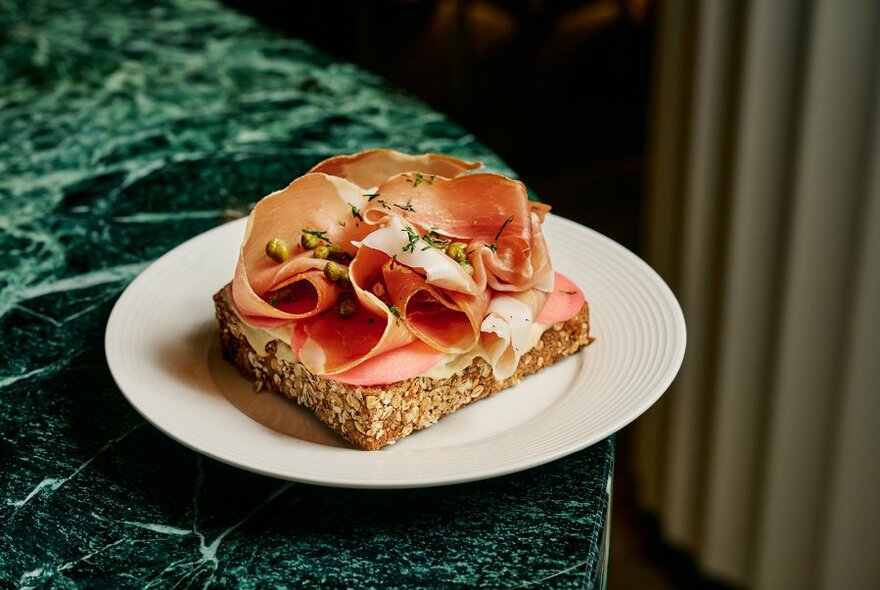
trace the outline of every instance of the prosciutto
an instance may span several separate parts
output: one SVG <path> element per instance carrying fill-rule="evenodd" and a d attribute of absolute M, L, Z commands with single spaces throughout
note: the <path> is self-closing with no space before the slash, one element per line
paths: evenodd
<path fill-rule="evenodd" d="M 390 150 L 373 150 L 325 160 L 287 187 L 260 200 L 250 216 L 230 292 L 237 311 L 253 327 L 289 329 L 291 349 L 311 373 L 350 384 L 367 385 L 395 382 L 420 374 L 448 355 L 477 350 L 490 361 L 496 379 L 512 376 L 531 339 L 533 323 L 561 321 L 577 313 L 584 297 L 563 275 L 554 275 L 541 224 L 550 207 L 528 201 L 525 187 L 519 182 L 496 174 L 468 173 L 480 164 L 437 154 L 413 156 Z M 299 243 L 304 231 L 349 254 L 348 280 L 339 279 L 338 268 L 328 272 L 337 282 L 328 279 L 324 271 L 328 261 Z M 290 254 L 280 263 L 266 253 L 266 244 L 275 238 L 287 242 Z M 450 242 L 464 242 L 467 260 L 460 262 L 445 251 Z M 354 311 L 339 312 L 341 299 L 354 299 Z"/>
<path fill-rule="evenodd" d="M 373 232 L 362 241 L 359 245 L 383 252 L 389 257 L 404 265 L 422 270 L 428 284 L 466 294 L 475 295 L 483 291 L 459 263 L 451 258 L 441 249 L 433 247 L 410 225 L 397 215 L 390 215 L 384 226 Z"/>
<path fill-rule="evenodd" d="M 323 161 L 313 167 L 310 172 L 327 174 L 345 179 L 363 188 L 377 187 L 391 177 L 403 173 L 416 173 L 427 176 L 436 176 L 454 178 L 466 172 L 480 167 L 481 163 L 468 161 L 440 154 L 432 153 L 416 156 L 388 149 L 373 149 L 354 154 L 336 156 Z"/>
<path fill-rule="evenodd" d="M 487 291 L 473 295 L 442 289 L 429 285 L 426 279 L 411 268 L 389 261 L 383 267 L 383 278 L 392 303 L 411 332 L 418 338 L 435 349 L 448 353 L 459 353 L 468 351 L 476 345 L 479 339 L 480 325 L 485 315 L 489 300 Z"/>
<path fill-rule="evenodd" d="M 323 231 L 329 243 L 336 244 L 352 255 L 357 251 L 352 242 L 363 239 L 373 228 L 354 215 L 354 211 L 366 206 L 367 199 L 358 187 L 343 179 L 320 174 L 308 174 L 299 178 L 284 189 L 268 195 L 256 205 L 249 218 L 232 285 L 233 300 L 243 318 L 252 317 L 297 320 L 321 313 L 334 305 L 338 296 L 338 288 L 325 278 L 322 271 L 327 261 L 316 258 L 299 244 L 303 230 Z M 266 243 L 275 238 L 284 239 L 290 247 L 290 257 L 280 264 L 265 254 Z"/>
<path fill-rule="evenodd" d="M 382 225 L 395 215 L 400 215 L 423 232 L 431 230 L 448 237 L 467 242 L 475 270 L 474 277 L 480 291 L 487 286 L 499 291 L 522 291 L 535 288 L 551 292 L 553 285 L 553 276 L 546 242 L 541 231 L 541 219 L 549 209 L 546 205 L 533 204 L 528 201 L 525 186 L 520 182 L 496 174 L 482 173 L 452 178 L 426 178 L 409 173 L 395 176 L 379 186 L 377 190 L 378 197 L 372 198 L 362 216 L 368 223 Z"/>
<path fill-rule="evenodd" d="M 369 288 L 376 283 L 376 276 L 381 276 L 381 266 L 387 262 L 387 255 L 367 248 L 361 248 L 349 266 L 349 276 L 358 305 L 357 311 L 352 317 L 344 318 L 334 312 L 325 313 L 302 321 L 295 336 L 294 349 L 300 360 L 311 372 L 321 375 L 331 375 L 344 372 L 361 363 L 385 352 L 397 349 L 414 341 L 415 337 L 407 328 L 395 311 Z"/>

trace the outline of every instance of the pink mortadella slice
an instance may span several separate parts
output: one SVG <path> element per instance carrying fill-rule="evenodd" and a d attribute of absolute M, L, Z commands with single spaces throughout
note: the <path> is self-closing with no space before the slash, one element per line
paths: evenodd
<path fill-rule="evenodd" d="M 327 378 L 351 385 L 372 386 L 393 383 L 417 377 L 437 364 L 446 354 L 439 351 L 419 340 L 409 344 L 373 357 L 341 373 L 331 375 Z"/>
<path fill-rule="evenodd" d="M 550 295 L 537 317 L 537 321 L 546 324 L 555 323 L 569 320 L 579 312 L 584 304 L 585 298 L 580 288 L 563 274 L 556 272 L 554 290 Z"/>

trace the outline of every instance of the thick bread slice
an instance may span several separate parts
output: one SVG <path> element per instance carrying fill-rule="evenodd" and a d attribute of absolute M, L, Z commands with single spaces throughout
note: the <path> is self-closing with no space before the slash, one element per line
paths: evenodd
<path fill-rule="evenodd" d="M 440 418 L 470 403 L 490 396 L 517 383 L 523 378 L 578 351 L 592 341 L 589 332 L 589 309 L 586 303 L 577 315 L 568 321 L 555 324 L 543 334 L 537 345 L 523 356 L 514 375 L 504 381 L 495 381 L 488 362 L 478 357 L 464 370 L 444 379 L 418 377 L 383 386 L 357 386 L 344 384 L 314 375 L 298 362 L 289 362 L 276 357 L 278 340 L 270 341 L 260 355 L 253 349 L 242 331 L 240 321 L 223 296 L 226 286 L 213 296 L 223 356 L 254 381 L 254 389 L 258 391 L 264 387 L 280 393 L 311 409 L 324 424 L 360 449 L 375 450 L 433 424 Z"/>

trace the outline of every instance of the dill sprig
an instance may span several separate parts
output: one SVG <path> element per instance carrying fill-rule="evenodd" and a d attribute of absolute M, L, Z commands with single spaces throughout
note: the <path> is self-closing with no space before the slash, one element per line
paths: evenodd
<path fill-rule="evenodd" d="M 497 251 L 497 242 L 503 232 L 506 228 L 514 219 L 514 215 L 510 215 L 505 221 L 497 232 L 493 242 L 490 244 L 485 245 L 494 253 Z"/>
<path fill-rule="evenodd" d="M 407 232 L 408 241 L 409 242 L 402 247 L 403 252 L 415 253 L 415 248 L 418 244 L 421 238 L 417 232 L 410 226 L 406 226 L 402 231 Z"/>
<path fill-rule="evenodd" d="M 497 233 L 494 239 L 495 243 L 498 240 L 502 233 L 505 229 L 514 219 L 514 215 L 510 215 L 505 221 Z"/>
<path fill-rule="evenodd" d="M 426 251 L 429 247 L 439 249 L 445 249 L 449 243 L 449 239 L 444 239 L 436 234 L 432 232 L 421 237 L 421 240 L 425 242 L 428 246 L 422 249 Z"/>
<path fill-rule="evenodd" d="M 360 220 L 361 221 L 363 221 L 363 217 L 362 217 L 360 209 L 353 204 L 349 204 L 353 217 Z"/>
<path fill-rule="evenodd" d="M 406 211 L 415 212 L 415 211 L 411 204 L 412 198 L 409 198 L 404 206 L 396 203 L 395 202 L 394 206 L 402 210 Z"/>
<path fill-rule="evenodd" d="M 307 235 L 312 236 L 320 240 L 324 240 L 328 244 L 332 245 L 331 241 L 326 235 L 326 230 L 318 230 L 302 229 L 302 233 Z"/>

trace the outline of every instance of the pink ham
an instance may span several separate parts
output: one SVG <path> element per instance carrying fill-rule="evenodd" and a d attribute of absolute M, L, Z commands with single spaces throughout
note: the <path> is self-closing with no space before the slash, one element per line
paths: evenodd
<path fill-rule="evenodd" d="M 445 352 L 464 352 L 471 349 L 479 339 L 480 328 L 489 300 L 488 292 L 484 291 L 477 295 L 469 295 L 428 285 L 425 278 L 413 270 L 400 264 L 389 262 L 383 268 L 384 283 L 395 307 L 400 310 L 401 318 L 414 335 L 437 350 Z"/>
<path fill-rule="evenodd" d="M 378 187 L 379 197 L 371 201 L 363 215 L 367 223 L 384 224 L 392 213 L 404 216 L 409 223 L 466 242 L 476 271 L 474 277 L 481 290 L 487 285 L 497 290 L 523 291 L 534 287 L 548 290 L 552 288 L 552 271 L 545 241 L 540 231 L 540 219 L 548 210 L 547 206 L 528 202 L 526 189 L 522 183 L 496 174 L 481 173 L 451 179 L 439 178 L 418 180 L 411 174 L 402 174 L 390 179 Z"/>
<path fill-rule="evenodd" d="M 263 198 L 255 207 L 250 216 L 234 277 L 232 295 L 237 308 L 245 316 L 292 320 L 313 316 L 334 306 L 338 290 L 320 273 L 327 261 L 314 258 L 299 245 L 303 229 L 325 231 L 328 239 L 353 254 L 355 249 L 350 242 L 364 238 L 373 228 L 355 218 L 348 199 L 358 198 L 366 202 L 366 198 L 360 196 L 360 189 L 341 179 L 328 177 L 322 174 L 308 174 L 297 179 L 286 188 Z M 299 281 L 303 282 L 299 291 L 303 296 L 296 305 L 279 308 L 270 304 L 273 291 Z M 284 239 L 291 248 L 291 256 L 286 262 L 278 263 L 265 254 L 266 244 L 274 238 Z"/>
<path fill-rule="evenodd" d="M 342 318 L 333 310 L 299 322 L 294 334 L 292 345 L 298 352 L 300 360 L 311 372 L 321 375 L 330 375 L 343 372 L 375 356 L 411 343 L 415 338 L 398 316 L 391 311 L 388 306 L 368 289 L 375 282 L 373 277 L 381 276 L 381 267 L 389 258 L 382 253 L 366 248 L 361 248 L 349 266 L 349 275 L 358 303 L 358 311 L 353 317 Z"/>
<path fill-rule="evenodd" d="M 576 315 L 581 309 L 585 300 L 584 296 L 580 288 L 564 275 L 556 271 L 554 290 L 536 318 L 538 322 L 546 324 L 567 321 Z"/>
<path fill-rule="evenodd" d="M 471 162 L 448 156 L 432 153 L 416 156 L 386 149 L 374 149 L 350 155 L 336 156 L 323 161 L 312 168 L 310 172 L 318 172 L 343 178 L 365 189 L 376 187 L 395 175 L 408 172 L 452 178 L 481 166 L 480 162 Z"/>
<path fill-rule="evenodd" d="M 417 339 L 412 343 L 371 358 L 344 372 L 332 375 L 328 378 L 348 384 L 366 386 L 394 383 L 418 376 L 437 364 L 446 355 Z"/>

